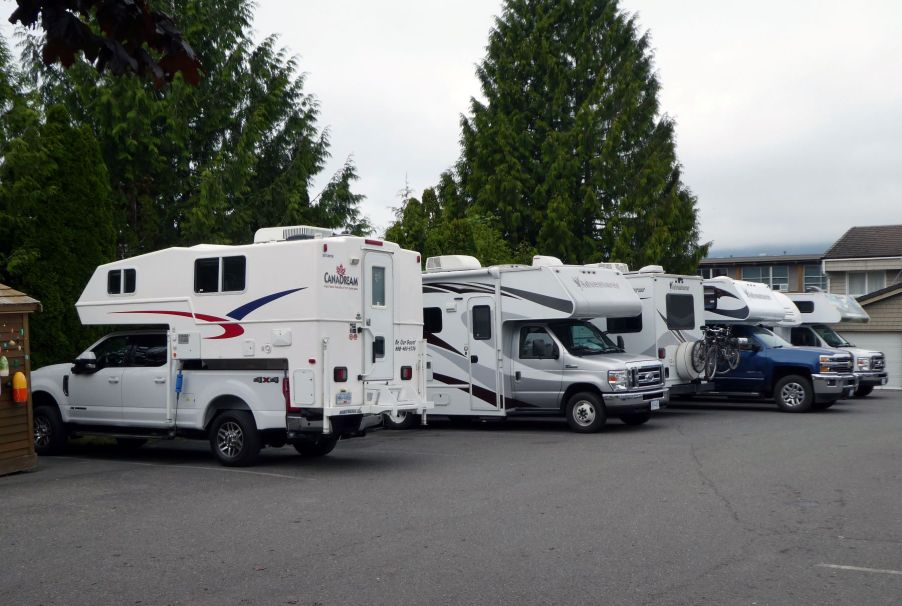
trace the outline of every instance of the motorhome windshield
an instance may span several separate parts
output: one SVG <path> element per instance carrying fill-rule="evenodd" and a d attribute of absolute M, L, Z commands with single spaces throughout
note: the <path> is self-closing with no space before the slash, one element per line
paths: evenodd
<path fill-rule="evenodd" d="M 552 322 L 549 327 L 568 351 L 573 355 L 582 356 L 616 352 L 623 351 L 591 323 L 580 321 Z"/>
<path fill-rule="evenodd" d="M 751 326 L 743 325 L 734 327 L 733 332 L 733 337 L 753 337 L 766 346 L 770 348 L 791 347 L 793 346 L 788 342 L 764 327 L 758 326 Z"/>
<path fill-rule="evenodd" d="M 812 328 L 830 347 L 853 347 L 854 345 L 842 337 L 831 328 L 825 325 L 813 325 Z"/>

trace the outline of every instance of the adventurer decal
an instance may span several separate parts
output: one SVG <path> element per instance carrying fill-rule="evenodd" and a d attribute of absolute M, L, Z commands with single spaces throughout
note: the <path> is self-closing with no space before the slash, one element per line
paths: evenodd
<path fill-rule="evenodd" d="M 336 268 L 335 273 L 326 272 L 323 276 L 324 283 L 328 288 L 356 289 L 359 285 L 359 278 L 356 276 L 351 276 L 347 275 L 347 271 L 343 264 L 339 264 Z"/>
<path fill-rule="evenodd" d="M 572 280 L 576 285 L 582 288 L 611 288 L 618 289 L 620 288 L 620 284 L 616 282 L 611 282 L 599 280 L 592 280 L 573 275 Z"/>

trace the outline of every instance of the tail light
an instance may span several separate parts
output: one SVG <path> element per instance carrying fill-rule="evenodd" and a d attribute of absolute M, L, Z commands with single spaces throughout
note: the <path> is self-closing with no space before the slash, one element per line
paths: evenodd
<path fill-rule="evenodd" d="M 412 380 L 412 366 L 402 366 L 400 373 L 402 380 Z"/>
<path fill-rule="evenodd" d="M 286 411 L 291 412 L 295 412 L 301 409 L 291 406 L 291 393 L 289 379 L 286 373 L 282 381 L 282 391 L 285 403 Z"/>
<path fill-rule="evenodd" d="M 348 369 L 345 367 L 335 367 L 333 370 L 333 380 L 336 382 L 346 382 L 348 379 Z"/>
<path fill-rule="evenodd" d="M 665 348 L 661 347 L 663 348 L 658 348 L 658 358 L 663 360 L 666 356 L 666 352 Z"/>

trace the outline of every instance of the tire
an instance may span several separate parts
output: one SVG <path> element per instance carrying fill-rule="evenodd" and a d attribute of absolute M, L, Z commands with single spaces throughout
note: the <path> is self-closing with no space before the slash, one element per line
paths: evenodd
<path fill-rule="evenodd" d="M 383 413 L 383 425 L 386 429 L 401 430 L 412 428 L 420 422 L 420 415 L 414 413 L 410 413 L 405 411 L 401 411 L 396 414 L 388 413 Z"/>
<path fill-rule="evenodd" d="M 731 339 L 729 344 L 724 351 L 724 356 L 728 367 L 730 371 L 735 370 L 739 365 L 741 357 L 741 354 L 737 344 L 735 343 L 735 339 Z"/>
<path fill-rule="evenodd" d="M 226 411 L 215 418 L 208 433 L 212 451 L 223 466 L 247 466 L 255 463 L 262 445 L 261 438 L 251 413 L 246 411 Z"/>
<path fill-rule="evenodd" d="M 606 422 L 606 412 L 600 396 L 590 392 L 579 392 L 570 397 L 566 407 L 566 419 L 571 430 L 578 433 L 593 433 L 599 431 Z"/>
<path fill-rule="evenodd" d="M 338 436 L 330 436 L 320 435 L 313 438 L 307 438 L 292 444 L 299 454 L 308 457 L 315 457 L 324 456 L 330 453 L 335 447 L 339 440 Z"/>
<path fill-rule="evenodd" d="M 621 421 L 626 425 L 637 426 L 645 424 L 652 416 L 648 413 L 633 413 L 635 414 L 624 415 L 620 417 Z"/>
<path fill-rule="evenodd" d="M 704 378 L 707 380 L 711 380 L 715 375 L 717 371 L 718 359 L 718 354 L 717 347 L 707 347 L 705 352 L 704 373 Z"/>
<path fill-rule="evenodd" d="M 146 444 L 148 440 L 143 438 L 139 438 L 118 437 L 116 440 L 117 445 L 120 449 L 127 450 L 135 450 L 141 447 Z"/>
<path fill-rule="evenodd" d="M 774 389 L 774 399 L 781 411 L 788 412 L 807 412 L 811 410 L 813 406 L 813 388 L 810 380 L 802 376 L 796 375 L 787 375 L 778 381 Z"/>
<path fill-rule="evenodd" d="M 697 340 L 692 346 L 691 355 L 690 357 L 692 369 L 697 373 L 701 374 L 705 372 L 707 355 L 706 354 L 706 340 Z"/>
<path fill-rule="evenodd" d="M 814 410 L 824 410 L 828 409 L 837 403 L 838 399 L 826 402 L 815 402 L 812 406 Z"/>
<path fill-rule="evenodd" d="M 859 385 L 855 393 L 855 397 L 865 397 L 869 395 L 873 391 L 874 387 L 873 385 Z"/>
<path fill-rule="evenodd" d="M 34 408 L 33 415 L 33 435 L 35 452 L 42 456 L 49 456 L 62 454 L 67 443 L 68 436 L 58 409 L 52 405 L 42 405 Z"/>

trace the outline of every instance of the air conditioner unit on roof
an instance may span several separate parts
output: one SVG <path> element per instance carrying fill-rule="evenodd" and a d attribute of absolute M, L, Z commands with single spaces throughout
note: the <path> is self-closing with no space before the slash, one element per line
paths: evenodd
<path fill-rule="evenodd" d="M 335 234 L 332 229 L 310 226 L 283 226 L 281 227 L 269 227 L 258 229 L 255 234 L 254 239 L 254 243 L 295 240 L 304 239 L 312 239 L 330 237 Z"/>
<path fill-rule="evenodd" d="M 478 259 L 474 257 L 466 255 L 444 255 L 426 258 L 426 273 L 473 269 L 480 269 L 482 266 Z"/>

